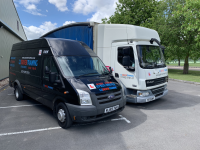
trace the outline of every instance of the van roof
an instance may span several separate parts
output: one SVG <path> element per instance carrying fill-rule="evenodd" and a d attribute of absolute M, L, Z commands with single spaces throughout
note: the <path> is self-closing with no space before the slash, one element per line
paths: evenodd
<path fill-rule="evenodd" d="M 36 48 L 44 49 L 50 47 L 51 47 L 52 54 L 55 56 L 69 56 L 67 55 L 76 56 L 97 56 L 85 43 L 78 41 L 66 39 L 58 38 L 41 38 L 34 40 L 26 41 L 14 44 L 12 50 L 13 51 L 18 50 L 22 50 L 35 49 L 38 51 Z"/>

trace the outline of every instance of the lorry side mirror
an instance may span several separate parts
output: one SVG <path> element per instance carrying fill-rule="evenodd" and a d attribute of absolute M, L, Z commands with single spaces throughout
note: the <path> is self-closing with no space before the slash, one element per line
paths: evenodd
<path fill-rule="evenodd" d="M 56 80 L 57 73 L 56 72 L 53 72 L 49 73 L 49 79 L 50 83 L 54 83 Z"/>
<path fill-rule="evenodd" d="M 110 66 L 109 69 L 110 74 L 112 74 L 112 68 Z"/>
<path fill-rule="evenodd" d="M 49 74 L 49 70 L 48 66 L 45 66 L 45 74 Z"/>
<path fill-rule="evenodd" d="M 128 48 L 123 48 L 123 55 L 126 56 L 130 56 L 130 47 L 126 47 Z"/>
<path fill-rule="evenodd" d="M 129 66 L 130 64 L 130 56 L 124 56 L 122 60 L 122 65 L 125 66 Z"/>

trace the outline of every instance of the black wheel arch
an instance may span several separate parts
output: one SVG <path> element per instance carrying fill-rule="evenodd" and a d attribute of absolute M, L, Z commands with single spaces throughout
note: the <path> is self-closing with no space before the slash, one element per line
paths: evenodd
<path fill-rule="evenodd" d="M 15 80 L 14 83 L 13 87 L 18 86 L 22 94 L 24 94 L 23 90 L 19 81 L 17 80 Z"/>
<path fill-rule="evenodd" d="M 68 103 L 68 101 L 62 97 L 58 96 L 55 98 L 54 98 L 53 102 L 53 106 L 52 107 L 54 116 L 56 116 L 56 108 L 57 104 L 61 103 L 65 103 L 63 104 Z M 67 108 L 67 105 L 66 106 Z"/>

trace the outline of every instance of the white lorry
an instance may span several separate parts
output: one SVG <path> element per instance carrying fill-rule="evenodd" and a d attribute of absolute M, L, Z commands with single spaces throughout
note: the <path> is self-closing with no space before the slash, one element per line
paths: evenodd
<path fill-rule="evenodd" d="M 128 102 L 135 103 L 144 103 L 155 100 L 162 97 L 168 93 L 167 87 L 168 77 L 168 70 L 165 61 L 163 53 L 164 53 L 164 47 L 160 45 L 160 39 L 158 33 L 154 30 L 142 27 L 132 25 L 120 24 L 101 24 L 94 22 L 86 22 L 82 23 L 74 23 L 63 26 L 52 31 L 51 31 L 41 37 L 46 37 L 63 38 L 76 40 L 85 42 L 103 61 L 108 68 L 112 68 L 112 73 L 115 78 L 123 85 L 124 89 L 124 93 Z"/>

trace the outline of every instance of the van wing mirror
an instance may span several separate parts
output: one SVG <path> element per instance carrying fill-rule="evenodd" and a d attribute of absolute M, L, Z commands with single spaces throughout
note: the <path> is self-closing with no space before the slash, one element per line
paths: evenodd
<path fill-rule="evenodd" d="M 49 79 L 50 83 L 54 83 L 56 81 L 57 73 L 56 72 L 53 72 L 49 73 Z"/>
<path fill-rule="evenodd" d="M 110 74 L 112 74 L 112 68 L 110 66 L 109 69 Z"/>
<path fill-rule="evenodd" d="M 122 60 L 122 65 L 125 66 L 129 66 L 130 64 L 130 56 L 124 56 Z"/>
<path fill-rule="evenodd" d="M 48 66 L 45 66 L 45 74 L 49 74 L 49 70 Z"/>

